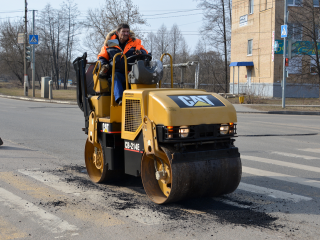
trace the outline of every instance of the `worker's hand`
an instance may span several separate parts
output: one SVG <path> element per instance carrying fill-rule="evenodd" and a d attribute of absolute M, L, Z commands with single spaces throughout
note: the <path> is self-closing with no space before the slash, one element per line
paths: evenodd
<path fill-rule="evenodd" d="M 137 55 L 139 55 L 143 53 L 139 50 L 136 50 L 135 53 Z"/>
<path fill-rule="evenodd" d="M 107 76 L 107 73 L 110 67 L 109 64 L 104 64 L 106 65 L 102 65 L 99 75 L 99 77 L 103 78 Z"/>
<path fill-rule="evenodd" d="M 107 73 L 107 71 L 108 71 L 110 67 L 109 64 L 104 64 L 106 65 L 102 65 L 100 73 Z"/>

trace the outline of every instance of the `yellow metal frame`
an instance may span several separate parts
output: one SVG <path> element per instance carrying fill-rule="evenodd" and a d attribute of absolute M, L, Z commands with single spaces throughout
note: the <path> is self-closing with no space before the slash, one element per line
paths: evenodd
<path fill-rule="evenodd" d="M 171 74 L 171 88 L 173 88 L 173 63 L 172 56 L 168 53 L 163 53 L 161 56 L 160 61 L 163 62 L 163 57 L 166 55 L 170 57 Z M 159 82 L 159 88 L 161 88 L 161 79 Z"/>
<path fill-rule="evenodd" d="M 126 101 L 129 100 L 138 100 L 140 101 L 141 121 L 141 122 L 139 126 L 135 132 L 131 132 L 123 130 L 125 129 L 125 109 L 124 112 L 122 122 L 122 129 L 123 127 L 122 131 L 126 134 L 128 134 L 132 136 L 128 139 L 130 140 L 134 140 L 141 130 L 143 122 L 143 110 L 142 99 L 140 98 L 126 98 L 124 102 L 124 103 L 126 107 Z"/>
<path fill-rule="evenodd" d="M 154 155 L 162 159 L 166 159 L 166 156 L 164 152 L 160 149 L 159 150 L 158 141 L 156 138 L 157 135 L 156 130 L 156 125 L 157 125 L 154 121 L 149 119 L 148 116 L 144 116 L 143 120 L 143 124 L 142 128 L 143 134 L 144 146 L 146 155 Z"/>
<path fill-rule="evenodd" d="M 93 70 L 92 74 L 94 75 L 96 72 L 98 74 L 100 72 L 102 65 L 101 67 L 101 62 L 99 61 L 97 61 Z M 96 89 L 96 86 L 98 82 L 98 80 L 94 81 L 94 87 L 92 88 Z M 97 71 L 96 71 L 98 64 L 99 66 L 99 67 Z"/>
<path fill-rule="evenodd" d="M 88 136 L 88 141 L 91 143 L 96 147 L 100 146 L 99 145 L 98 140 L 97 134 L 98 136 L 97 129 L 97 121 L 98 123 L 97 117 L 94 111 L 93 110 L 90 114 L 89 119 Z"/>
<path fill-rule="evenodd" d="M 126 85 L 126 89 L 129 89 L 128 78 L 127 63 L 127 59 L 125 55 L 125 54 L 122 53 L 124 52 L 119 52 L 121 53 L 117 53 L 113 58 L 112 76 L 112 80 L 111 93 L 111 105 L 113 108 L 114 100 L 114 81 L 115 65 L 115 61 L 117 56 L 121 55 L 121 57 L 124 57 L 125 63 L 125 71 Z"/>
<path fill-rule="evenodd" d="M 90 99 L 93 109 L 94 107 L 94 112 L 97 118 L 102 118 L 111 116 L 110 115 L 110 96 L 104 96 L 98 95 L 100 96 L 92 96 Z"/>

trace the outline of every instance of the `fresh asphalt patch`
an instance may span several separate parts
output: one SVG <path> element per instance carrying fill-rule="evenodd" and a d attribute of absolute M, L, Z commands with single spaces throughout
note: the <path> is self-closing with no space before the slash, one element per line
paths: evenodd
<path fill-rule="evenodd" d="M 67 201 L 63 201 L 60 200 L 56 201 L 52 201 L 44 203 L 43 202 L 39 202 L 39 205 L 42 205 L 46 207 L 48 206 L 51 207 L 63 207 L 67 206 Z"/>
<path fill-rule="evenodd" d="M 225 225 L 239 225 L 245 227 L 251 227 L 266 228 L 276 230 L 285 227 L 276 223 L 278 219 L 270 214 L 257 210 L 257 204 L 249 201 L 243 201 L 232 197 L 232 194 L 223 197 L 211 198 L 200 198 L 190 199 L 166 205 L 158 205 L 150 201 L 144 191 L 141 178 L 126 176 L 120 180 L 111 182 L 107 184 L 96 184 L 91 182 L 84 167 L 73 165 L 71 166 L 64 166 L 63 169 L 53 170 L 51 173 L 60 177 L 64 181 L 71 184 L 75 184 L 79 190 L 92 190 L 99 191 L 103 199 L 108 200 L 109 197 L 114 200 L 110 202 L 105 201 L 114 212 L 121 212 L 124 216 L 126 211 L 134 211 L 139 216 L 139 209 L 143 209 L 153 214 L 165 215 L 167 220 L 174 221 L 198 221 L 203 225 L 207 220 L 209 225 L 213 221 Z M 44 203 L 53 207 L 65 207 L 64 202 L 59 201 L 55 202 Z M 227 204 L 231 202 L 235 204 Z"/>

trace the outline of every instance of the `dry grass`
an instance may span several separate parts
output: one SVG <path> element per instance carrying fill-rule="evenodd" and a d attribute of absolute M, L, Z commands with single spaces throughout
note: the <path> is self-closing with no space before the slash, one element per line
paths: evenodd
<path fill-rule="evenodd" d="M 262 111 L 305 111 L 320 112 L 320 107 L 312 107 L 308 105 L 320 105 L 320 99 L 318 98 L 286 98 L 286 106 L 284 110 L 282 107 L 282 99 L 280 98 L 264 98 L 252 95 L 244 95 L 244 102 L 245 106 L 251 108 Z M 234 97 L 232 98 L 226 98 L 233 104 L 239 104 L 239 97 Z M 291 106 L 293 105 L 304 105 L 302 106 Z M 274 106 L 269 106 L 272 105 Z"/>
<path fill-rule="evenodd" d="M 23 87 L 15 82 L 11 83 L 12 82 L 0 82 L 0 94 L 14 96 L 24 96 L 24 91 Z M 57 90 L 53 90 L 53 99 L 60 100 L 71 100 L 75 101 L 76 99 L 76 90 L 77 89 L 73 88 L 72 89 L 64 90 L 65 89 Z M 36 85 L 35 93 L 35 97 L 37 98 L 41 98 L 41 92 L 40 87 Z M 28 89 L 28 97 L 32 97 L 32 89 Z"/>

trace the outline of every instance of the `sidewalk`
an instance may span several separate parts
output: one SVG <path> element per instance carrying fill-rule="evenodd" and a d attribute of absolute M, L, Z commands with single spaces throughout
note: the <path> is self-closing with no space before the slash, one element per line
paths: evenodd
<path fill-rule="evenodd" d="M 277 106 L 279 105 L 269 104 L 233 104 L 233 105 L 238 113 L 247 113 L 254 114 L 252 113 L 261 114 L 279 114 L 300 115 L 319 115 L 320 117 L 320 112 L 316 112 L 298 111 L 285 111 L 287 110 L 281 111 L 263 111 L 257 110 L 249 107 L 247 106 L 252 106 L 256 105 L 257 106 L 261 105 L 268 106 Z M 28 101 L 33 101 L 51 103 L 66 104 L 73 105 L 77 105 L 77 101 L 69 101 L 53 100 L 34 98 L 27 97 L 9 96 L 0 94 L 0 98 L 5 98 L 21 100 Z M 289 106 L 302 107 L 306 106 L 311 107 L 320 107 L 320 105 L 291 105 Z"/>
<path fill-rule="evenodd" d="M 258 110 L 248 107 L 248 105 L 251 106 L 274 106 L 278 106 L 280 105 L 262 104 L 233 104 L 238 114 L 239 113 L 251 113 L 270 114 L 279 114 L 298 115 L 320 115 L 320 112 L 316 112 L 300 111 L 288 111 L 284 110 L 280 111 L 262 111 Z M 289 106 L 302 107 L 306 106 L 311 107 L 320 107 L 320 106 L 316 105 L 291 105 Z"/>

